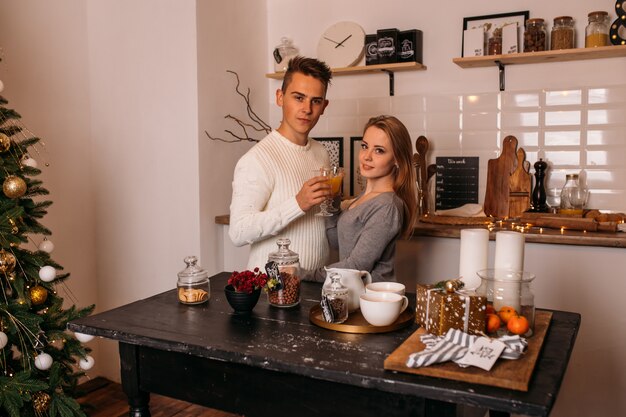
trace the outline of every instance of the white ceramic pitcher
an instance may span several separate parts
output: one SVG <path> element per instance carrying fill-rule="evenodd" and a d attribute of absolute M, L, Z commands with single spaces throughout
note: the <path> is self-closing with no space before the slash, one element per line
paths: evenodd
<path fill-rule="evenodd" d="M 350 313 L 356 310 L 360 307 L 360 295 L 365 293 L 365 286 L 372 282 L 371 274 L 367 271 L 361 271 L 352 269 L 334 268 L 329 268 L 323 267 L 326 271 L 326 278 L 324 285 L 330 284 L 330 273 L 337 273 L 341 275 L 341 282 L 349 291 L 349 304 L 348 309 Z"/>

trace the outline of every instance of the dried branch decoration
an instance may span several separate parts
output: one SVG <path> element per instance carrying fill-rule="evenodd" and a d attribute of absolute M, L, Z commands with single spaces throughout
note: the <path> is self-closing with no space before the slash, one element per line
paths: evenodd
<path fill-rule="evenodd" d="M 230 130 L 224 130 L 236 139 L 226 139 L 219 137 L 212 137 L 205 129 L 205 133 L 210 139 L 228 143 L 232 143 L 245 141 L 250 142 L 259 142 L 260 140 L 250 136 L 247 130 L 251 129 L 257 132 L 263 132 L 268 135 L 272 130 L 270 126 L 259 117 L 253 110 L 250 104 L 250 88 L 248 88 L 245 95 L 239 90 L 240 82 L 239 76 L 235 71 L 227 70 L 230 73 L 236 77 L 237 82 L 235 90 L 244 100 L 246 104 L 246 109 L 248 116 L 252 122 L 246 122 L 237 117 L 230 114 L 226 115 L 224 118 L 233 120 L 236 124 L 237 123 L 243 132 L 243 134 L 237 134 Z"/>

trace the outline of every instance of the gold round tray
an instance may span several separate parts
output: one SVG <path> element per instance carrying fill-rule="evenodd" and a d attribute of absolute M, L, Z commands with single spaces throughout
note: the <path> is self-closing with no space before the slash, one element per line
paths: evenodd
<path fill-rule="evenodd" d="M 393 331 L 404 327 L 412 323 L 414 319 L 415 313 L 414 309 L 409 307 L 402 313 L 395 322 L 387 326 L 374 326 L 368 323 L 359 310 L 350 313 L 348 319 L 342 323 L 329 323 L 324 320 L 320 304 L 316 304 L 310 309 L 309 318 L 312 323 L 320 327 L 341 332 L 352 333 L 383 333 Z"/>

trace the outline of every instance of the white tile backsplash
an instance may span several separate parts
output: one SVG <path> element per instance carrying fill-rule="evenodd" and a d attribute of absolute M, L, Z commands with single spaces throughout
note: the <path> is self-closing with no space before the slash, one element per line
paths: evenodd
<path fill-rule="evenodd" d="M 590 207 L 619 211 L 626 211 L 626 131 L 623 126 L 626 122 L 626 86 L 593 86 L 589 88 L 561 90 L 545 90 L 472 94 L 462 95 L 451 93 L 345 99 L 333 102 L 317 128 L 326 136 L 345 136 L 344 146 L 349 149 L 349 136 L 361 136 L 363 126 L 369 117 L 380 114 L 394 114 L 405 124 L 413 139 L 424 134 L 430 142 L 429 162 L 433 164 L 436 156 L 479 156 L 481 161 L 480 186 L 480 199 L 484 198 L 484 193 L 487 161 L 498 156 L 502 141 L 508 134 L 518 138 L 518 146 L 523 147 L 531 166 L 541 157 L 549 163 L 547 186 L 561 188 L 567 173 L 579 173 L 591 190 Z"/>

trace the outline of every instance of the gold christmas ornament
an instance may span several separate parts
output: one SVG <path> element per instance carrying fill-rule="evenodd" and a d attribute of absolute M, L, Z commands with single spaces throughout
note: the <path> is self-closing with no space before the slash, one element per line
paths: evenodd
<path fill-rule="evenodd" d="M 43 304 L 46 300 L 48 295 L 48 293 L 47 289 L 39 285 L 37 285 L 29 289 L 29 296 L 32 304 L 35 305 L 39 305 Z"/>
<path fill-rule="evenodd" d="M 19 230 L 16 224 L 15 220 L 11 219 L 9 219 L 9 222 L 12 227 L 11 231 L 13 235 L 19 233 Z"/>
<path fill-rule="evenodd" d="M 15 256 L 11 253 L 7 252 L 3 249 L 0 250 L 0 273 L 12 273 L 16 265 L 16 260 Z"/>
<path fill-rule="evenodd" d="M 11 145 L 11 141 L 9 137 L 6 134 L 0 133 L 0 153 L 4 153 L 4 152 L 8 151 Z"/>
<path fill-rule="evenodd" d="M 3 184 L 3 191 L 5 195 L 9 198 L 18 198 L 24 195 L 26 191 L 27 187 L 26 182 L 21 178 L 17 176 L 13 175 L 8 175 Z"/>
<path fill-rule="evenodd" d="M 51 396 L 47 393 L 43 391 L 39 391 L 32 395 L 33 403 L 33 407 L 37 415 L 45 415 L 49 408 L 51 401 Z"/>

